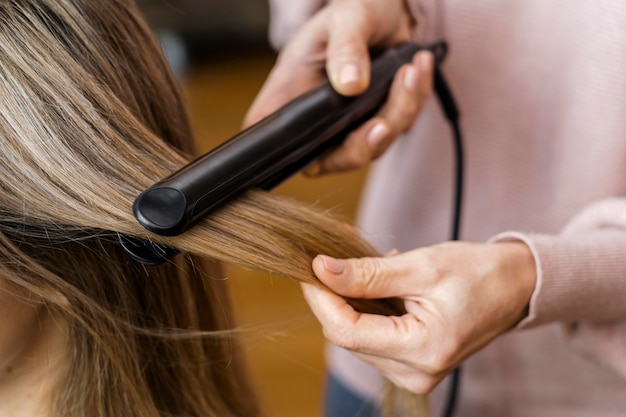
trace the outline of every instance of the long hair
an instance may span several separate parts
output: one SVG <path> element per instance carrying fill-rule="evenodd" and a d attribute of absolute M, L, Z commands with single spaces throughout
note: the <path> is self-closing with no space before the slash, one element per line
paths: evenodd
<path fill-rule="evenodd" d="M 142 190 L 187 162 L 193 154 L 193 138 L 182 97 L 156 42 L 131 0 L 4 0 L 0 6 L 0 276 L 7 278 L 16 291 L 29 291 L 62 318 L 67 328 L 69 363 L 54 397 L 54 415 L 107 416 L 251 416 L 260 414 L 245 375 L 232 326 L 226 288 L 219 269 L 220 260 L 302 281 L 315 282 L 310 263 L 318 252 L 338 257 L 372 256 L 376 253 L 347 225 L 314 208 L 269 193 L 249 192 L 217 211 L 182 236 L 167 238 L 149 234 L 132 217 L 131 202 Z M 158 267 L 144 267 L 129 259 L 116 242 L 117 232 L 178 247 L 185 255 Z"/>

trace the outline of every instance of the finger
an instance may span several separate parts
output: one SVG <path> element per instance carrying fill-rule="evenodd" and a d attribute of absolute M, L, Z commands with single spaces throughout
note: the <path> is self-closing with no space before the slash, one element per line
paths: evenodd
<path fill-rule="evenodd" d="M 365 9 L 357 11 L 353 7 L 362 7 L 357 3 L 345 3 L 337 7 L 343 7 L 343 12 L 334 13 L 331 17 L 333 21 L 329 24 L 329 31 L 326 70 L 331 83 L 338 93 L 349 96 L 361 93 L 368 87 L 370 78 L 370 62 L 367 42 L 373 33 L 374 27 L 368 23 L 367 13 Z"/>
<path fill-rule="evenodd" d="M 389 147 L 397 136 L 407 131 L 413 125 L 430 94 L 432 87 L 432 54 L 426 50 L 415 55 L 411 63 L 404 66 L 399 70 L 392 84 L 388 99 L 375 118 L 370 120 L 351 133 L 344 143 L 338 148 L 321 159 L 304 173 L 310 176 L 315 176 L 329 173 L 346 171 L 360 168 L 381 156 Z"/>
<path fill-rule="evenodd" d="M 324 19 L 327 14 L 321 13 L 316 16 L 296 34 L 289 44 L 281 51 L 276 62 L 263 86 L 254 101 L 244 119 L 245 128 L 267 116 L 291 100 L 318 85 L 327 78 L 324 72 L 324 64 L 326 60 L 325 49 L 328 33 Z"/>
<path fill-rule="evenodd" d="M 395 136 L 402 134 L 411 128 L 415 122 L 429 96 L 432 89 L 433 77 L 432 65 L 433 59 L 433 55 L 428 51 L 421 51 L 414 56 L 411 63 L 403 66 L 398 72 L 391 86 L 388 99 L 379 112 L 377 116 L 386 120 L 388 124 L 393 130 Z"/>
<path fill-rule="evenodd" d="M 415 316 L 405 315 L 400 317 L 394 316 L 384 316 L 357 312 L 341 297 L 327 290 L 307 284 L 302 284 L 303 294 L 312 311 L 322 326 L 326 338 L 335 345 L 353 351 L 377 356 L 394 357 L 409 357 L 422 342 L 424 332 L 422 323 Z"/>
<path fill-rule="evenodd" d="M 429 394 L 436 386 L 448 374 L 445 372 L 434 374 L 425 371 L 421 368 L 412 364 L 399 360 L 382 356 L 367 354 L 356 352 L 351 352 L 356 356 L 378 370 L 397 387 L 404 389 L 416 394 Z"/>
<path fill-rule="evenodd" d="M 360 127 L 358 132 L 349 135 L 342 145 L 327 155 L 319 159 L 317 163 L 305 172 L 308 176 L 315 176 L 329 173 L 342 172 L 361 168 L 380 156 L 387 148 L 393 140 L 393 135 L 392 130 L 388 125 L 386 121 L 379 118 L 375 118 L 370 120 Z"/>
<path fill-rule="evenodd" d="M 412 251 L 392 257 L 382 258 L 337 259 L 323 255 L 319 255 L 313 260 L 312 267 L 316 276 L 331 289 L 341 295 L 353 298 L 371 299 L 395 297 L 408 298 L 420 293 L 426 284 L 430 283 L 433 271 L 426 257 L 421 255 L 419 251 Z"/>
<path fill-rule="evenodd" d="M 323 328 L 325 337 L 332 343 L 342 348 L 349 350 L 378 369 L 395 384 L 416 393 L 430 392 L 435 386 L 453 367 L 442 367 L 438 358 L 428 347 L 431 338 L 426 335 L 427 327 L 414 316 L 390 317 L 377 315 L 358 313 L 341 297 L 326 290 L 304 283 L 302 287 L 305 298 Z"/>
<path fill-rule="evenodd" d="M 318 85 L 324 80 L 324 75 L 320 70 L 322 63 L 312 59 L 306 62 L 302 62 L 284 59 L 279 58 L 245 116 L 243 126 L 245 128 L 261 120 L 298 96 Z"/>

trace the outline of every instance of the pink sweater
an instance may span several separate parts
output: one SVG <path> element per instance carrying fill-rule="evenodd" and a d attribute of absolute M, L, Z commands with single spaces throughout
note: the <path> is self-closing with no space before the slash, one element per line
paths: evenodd
<path fill-rule="evenodd" d="M 466 194 L 461 238 L 476 241 L 519 239 L 529 244 L 536 258 L 538 282 L 531 300 L 529 316 L 515 330 L 501 337 L 466 362 L 459 416 L 522 416 L 527 417 L 626 416 L 626 3 L 622 0 L 580 0 L 575 2 L 536 0 L 440 0 L 408 1 L 420 24 L 415 41 L 433 41 L 443 30 L 437 23 L 437 3 L 445 23 L 445 38 L 450 44 L 450 55 L 443 68 L 460 105 L 467 157 Z M 359 219 L 362 230 L 383 251 L 393 248 L 405 250 L 447 239 L 451 214 L 452 157 L 450 132 L 434 99 L 430 101 L 414 128 L 374 166 L 365 193 Z M 272 40 L 279 46 L 323 2 L 315 0 L 273 0 Z M 329 364 L 338 377 L 364 395 L 377 396 L 379 380 L 377 373 L 343 351 L 330 349 Z"/>

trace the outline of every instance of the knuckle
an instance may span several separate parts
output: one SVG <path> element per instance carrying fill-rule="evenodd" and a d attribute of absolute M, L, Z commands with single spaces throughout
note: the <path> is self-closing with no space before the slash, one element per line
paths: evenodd
<path fill-rule="evenodd" d="M 382 156 L 389 147 L 391 145 L 391 141 L 389 142 L 377 147 L 372 153 L 371 158 L 369 158 L 373 161 L 376 160 Z"/>
<path fill-rule="evenodd" d="M 366 164 L 370 160 L 370 156 L 369 151 L 366 146 L 360 146 L 353 142 L 359 142 L 357 141 L 351 141 L 347 143 L 345 151 L 342 155 L 341 162 L 342 167 L 349 169 L 353 169 L 358 168 Z"/>
<path fill-rule="evenodd" d="M 347 62 L 352 62 L 356 60 L 361 59 L 367 54 L 367 47 L 358 29 L 353 26 L 335 25 L 334 27 L 339 28 L 332 33 L 329 39 L 326 52 L 327 60 L 339 64 Z"/>
<path fill-rule="evenodd" d="M 426 360 L 423 367 L 429 375 L 439 375 L 447 372 L 455 367 L 455 361 L 457 357 L 457 351 L 458 353 L 460 344 L 455 340 L 450 340 L 448 343 L 442 346 Z"/>
<path fill-rule="evenodd" d="M 363 28 L 373 28 L 377 27 L 380 23 L 380 15 L 376 13 L 372 7 L 368 7 L 364 2 L 358 2 L 354 3 L 359 6 L 359 14 L 361 18 L 360 22 Z"/>
<path fill-rule="evenodd" d="M 396 134 L 404 133 L 412 127 L 417 115 L 419 108 L 413 99 L 409 100 L 404 99 L 402 100 L 397 100 L 397 103 L 390 103 L 391 105 L 389 109 L 385 113 L 387 117 L 386 118 Z"/>
<path fill-rule="evenodd" d="M 358 348 L 351 334 L 341 327 L 337 327 L 332 329 L 326 328 L 323 329 L 323 333 L 325 338 L 335 345 L 341 348 L 349 350 L 357 350 Z"/>
<path fill-rule="evenodd" d="M 427 248 L 426 249 L 419 251 L 413 259 L 414 265 L 417 271 L 420 271 L 421 276 L 428 277 L 434 279 L 442 275 L 443 273 L 443 266 L 436 251 L 431 250 Z"/>
<path fill-rule="evenodd" d="M 398 124 L 398 132 L 402 134 L 408 132 L 412 127 L 414 123 L 415 119 L 415 113 L 411 112 L 412 113 L 408 113 L 405 109 L 406 113 L 407 114 L 403 114 L 400 116 L 401 118 Z"/>
<path fill-rule="evenodd" d="M 450 361 L 450 354 L 445 354 L 439 353 L 434 355 L 433 355 L 428 359 L 424 365 L 424 369 L 428 374 L 433 375 L 438 374 L 444 371 L 449 367 Z"/>
<path fill-rule="evenodd" d="M 433 77 L 431 72 L 427 75 L 423 75 L 420 79 L 418 91 L 418 97 L 421 102 L 425 101 L 431 94 L 433 90 Z"/>
<path fill-rule="evenodd" d="M 276 58 L 276 61 L 273 68 L 280 68 L 286 66 L 292 66 L 303 58 L 299 52 L 299 48 L 289 42 L 285 47 L 281 49 Z"/>
<path fill-rule="evenodd" d="M 402 126 L 406 129 L 411 128 L 421 110 L 424 101 L 419 95 L 411 95 L 403 104 L 402 109 L 399 113 L 400 120 L 406 125 Z"/>
<path fill-rule="evenodd" d="M 360 278 L 361 282 L 361 296 L 365 296 L 372 291 L 377 281 L 384 277 L 379 262 L 377 262 L 375 258 L 362 258 L 360 264 L 359 270 L 354 272 L 357 272 Z"/>
<path fill-rule="evenodd" d="M 352 61 L 355 54 L 350 37 L 350 35 L 346 35 L 346 37 L 339 39 L 336 38 L 332 40 L 326 52 L 327 65 L 332 69 L 334 68 L 338 68 L 345 63 Z"/>
<path fill-rule="evenodd" d="M 376 27 L 380 20 L 380 16 L 377 16 L 371 6 L 365 2 L 359 1 L 343 1 L 331 3 L 332 6 L 331 15 L 332 22 L 336 24 L 336 27 L 343 28 L 350 28 L 355 33 L 355 37 L 359 35 L 358 29 Z M 349 21 L 349 25 L 345 24 Z"/>
<path fill-rule="evenodd" d="M 432 92 L 432 90 L 431 83 L 427 83 L 423 88 L 420 88 L 417 97 L 419 105 L 420 109 L 430 96 Z"/>

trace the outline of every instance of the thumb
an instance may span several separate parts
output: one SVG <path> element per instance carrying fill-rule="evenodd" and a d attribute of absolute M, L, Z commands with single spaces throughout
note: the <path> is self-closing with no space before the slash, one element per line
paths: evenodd
<path fill-rule="evenodd" d="M 337 259 L 324 255 L 318 255 L 313 261 L 312 265 L 315 275 L 332 290 L 341 295 L 352 298 L 371 299 L 394 297 L 405 297 L 415 294 L 419 281 L 419 273 L 414 262 L 411 262 L 405 255 L 398 255 L 393 257 L 379 258 Z"/>
<path fill-rule="evenodd" d="M 336 14 L 334 18 L 342 17 L 341 21 L 333 22 L 329 26 L 328 44 L 326 51 L 327 58 L 326 69 L 329 80 L 338 93 L 348 96 L 356 95 L 365 91 L 369 85 L 370 79 L 370 62 L 367 42 L 370 37 L 372 29 L 362 14 L 348 10 L 343 14 Z"/>

